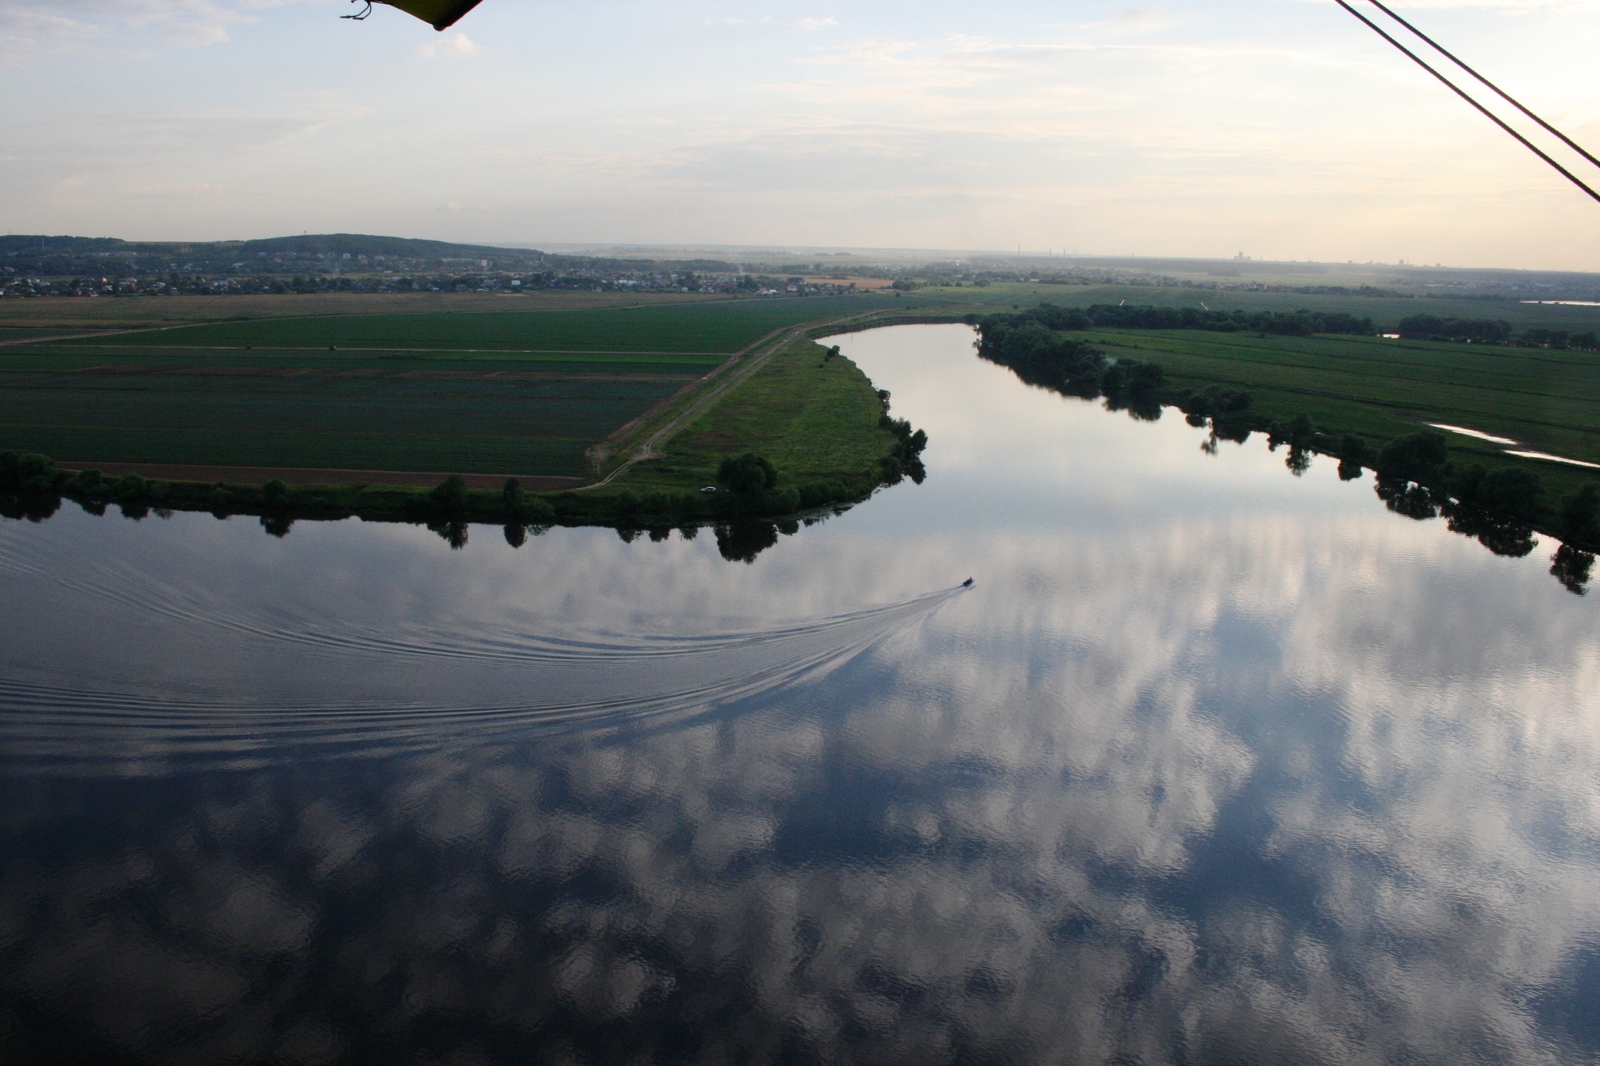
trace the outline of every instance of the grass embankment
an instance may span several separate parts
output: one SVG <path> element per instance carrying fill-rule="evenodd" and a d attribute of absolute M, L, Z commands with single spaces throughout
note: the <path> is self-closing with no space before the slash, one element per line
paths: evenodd
<path fill-rule="evenodd" d="M 765 456 L 779 471 L 778 488 L 834 487 L 836 499 L 870 490 L 882 472 L 881 465 L 899 443 L 899 437 L 881 422 L 887 409 L 864 373 L 844 355 L 833 355 L 809 338 L 790 341 L 749 378 L 664 443 L 659 457 L 631 467 L 616 483 L 641 493 L 676 492 L 716 484 L 718 465 L 725 456 L 753 450 Z"/>

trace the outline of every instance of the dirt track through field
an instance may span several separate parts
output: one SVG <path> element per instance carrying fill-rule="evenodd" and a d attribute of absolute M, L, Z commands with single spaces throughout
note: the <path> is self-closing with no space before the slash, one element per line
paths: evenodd
<path fill-rule="evenodd" d="M 822 323 L 805 323 L 790 329 L 755 356 L 742 362 L 744 353 L 735 355 L 706 377 L 708 381 L 733 369 L 726 377 L 669 420 L 643 441 L 631 456 L 605 477 L 575 491 L 586 491 L 604 487 L 633 465 L 659 456 L 654 447 L 674 433 L 693 417 L 697 416 L 760 369 L 774 355 L 813 329 L 823 326 L 835 326 L 876 313 L 869 312 Z M 763 343 L 759 341 L 745 352 L 758 348 Z M 619 434 L 627 432 L 630 427 L 625 427 Z"/>

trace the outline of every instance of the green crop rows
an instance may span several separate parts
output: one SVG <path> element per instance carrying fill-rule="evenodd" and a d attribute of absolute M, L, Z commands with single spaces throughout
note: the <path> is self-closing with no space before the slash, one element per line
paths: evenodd
<path fill-rule="evenodd" d="M 224 348 L 261 347 L 315 349 L 337 348 L 636 353 L 731 353 L 744 348 L 774 330 L 834 314 L 859 312 L 886 305 L 884 298 L 848 297 L 799 300 L 747 300 L 609 309 L 324 316 L 191 326 L 74 342 L 123 347 L 146 346 Z"/>
<path fill-rule="evenodd" d="M 584 450 L 709 372 L 734 353 L 776 329 L 833 314 L 865 310 L 867 301 L 818 299 L 713 303 L 576 311 L 337 316 L 216 324 L 0 349 L 0 448 L 44 452 L 69 465 L 114 464 L 281 467 L 584 476 Z"/>

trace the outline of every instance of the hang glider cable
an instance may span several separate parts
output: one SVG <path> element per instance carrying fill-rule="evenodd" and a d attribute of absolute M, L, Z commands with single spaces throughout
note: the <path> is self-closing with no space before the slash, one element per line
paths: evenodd
<path fill-rule="evenodd" d="M 1600 160 L 1495 84 L 1379 0 L 1369 0 L 1373 5 L 1488 88 L 1596 167 L 1600 167 Z"/>
<path fill-rule="evenodd" d="M 1600 203 L 1600 193 L 1586 183 L 1385 30 L 1353 7 L 1347 0 L 1334 0 L 1345 10 L 1430 74 L 1457 95 L 1596 201 Z M 1370 0 L 1374 5 L 1489 88 L 1599 168 L 1600 161 L 1556 129 L 1377 0 Z"/>

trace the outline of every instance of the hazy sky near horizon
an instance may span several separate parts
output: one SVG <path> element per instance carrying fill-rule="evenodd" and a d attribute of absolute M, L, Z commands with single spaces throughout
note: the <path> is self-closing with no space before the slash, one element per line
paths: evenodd
<path fill-rule="evenodd" d="M 200 240 L 346 230 L 465 241 L 746 244 L 1074 251 L 1080 253 L 1319 259 L 1600 270 L 1600 208 L 1326 0 L 1189 0 L 1135 7 L 1099 2 L 941 2 L 669 3 L 488 0 L 445 34 L 381 5 L 365 23 L 337 20 L 353 6 L 333 0 L 0 0 L 0 226 L 9 232 Z M 1414 0 L 1399 9 L 1594 151 L 1600 140 L 1600 0 Z"/>

